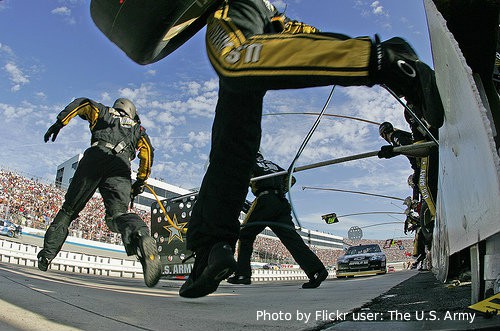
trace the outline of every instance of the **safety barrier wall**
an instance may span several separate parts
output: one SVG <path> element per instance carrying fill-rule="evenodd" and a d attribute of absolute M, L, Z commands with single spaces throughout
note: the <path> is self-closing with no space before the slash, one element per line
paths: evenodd
<path fill-rule="evenodd" d="M 85 239 L 69 235 L 65 242 L 82 246 L 90 246 L 94 248 L 97 248 L 120 253 L 125 253 L 124 246 L 115 244 L 100 242 L 92 240 Z M 38 229 L 27 227 L 22 228 L 23 235 L 29 235 L 37 237 L 43 238 L 45 234 L 45 230 Z"/>
<path fill-rule="evenodd" d="M 142 278 L 142 268 L 140 262 L 132 260 L 64 251 L 61 251 L 58 255 L 52 262 L 49 268 L 55 270 L 78 273 L 106 276 L 132 278 Z M 23 265 L 33 267 L 37 267 L 37 255 L 41 248 L 35 245 L 21 243 L 0 239 L 0 262 Z M 301 280 L 309 279 L 303 270 L 296 268 L 289 269 L 271 270 L 261 269 L 253 269 L 252 281 L 257 282 L 271 282 Z M 404 262 L 391 262 L 387 266 L 394 266 L 396 272 L 406 269 Z M 328 279 L 336 278 L 335 271 L 330 269 Z"/>
<path fill-rule="evenodd" d="M 425 0 L 425 4 L 438 86 L 445 110 L 445 122 L 440 131 L 439 181 L 436 224 L 433 236 L 432 258 L 434 271 L 439 280 L 445 281 L 451 268 L 450 257 L 456 253 L 469 253 L 471 269 L 471 303 L 475 303 L 493 294 L 500 293 L 500 211 L 500 160 L 493 137 L 498 135 L 481 80 L 477 75 L 473 75 L 462 53 L 459 45 L 447 27 L 447 23 L 437 9 L 432 0 Z M 465 17 L 463 25 L 469 25 Z"/>
<path fill-rule="evenodd" d="M 274 282 L 279 281 L 302 280 L 308 280 L 308 277 L 302 269 L 287 269 L 273 270 L 259 269 L 255 269 L 252 273 L 251 280 L 257 282 Z M 335 271 L 331 270 L 327 278 L 332 279 L 336 277 Z"/>
<path fill-rule="evenodd" d="M 436 226 L 433 241 L 433 270 L 437 270 L 438 279 L 445 281 L 448 271 L 448 257 L 453 254 L 494 236 L 499 233 L 500 206 L 499 202 L 500 192 L 500 160 L 496 151 L 493 136 L 493 128 L 490 119 L 491 115 L 481 96 L 485 92 L 476 83 L 457 42 L 449 31 L 443 18 L 431 0 L 424 0 L 430 35 L 437 82 L 445 110 L 445 122 L 440 131 L 439 164 L 439 185 Z M 489 277 L 496 277 L 497 272 L 492 270 Z"/>
<path fill-rule="evenodd" d="M 142 267 L 139 261 L 115 258 L 104 256 L 94 255 L 64 251 L 61 251 L 49 266 L 50 269 L 71 272 L 106 276 L 110 276 L 130 278 L 142 278 Z M 19 243 L 6 240 L 0 240 L 0 262 L 9 263 L 37 267 L 37 255 L 41 248 L 35 245 Z"/>
<path fill-rule="evenodd" d="M 139 261 L 130 260 L 89 254 L 61 251 L 48 267 L 52 270 L 57 270 L 69 272 L 118 277 L 133 278 L 142 278 L 143 274 L 141 265 Z M 41 248 L 35 245 L 21 243 L 0 239 L 0 262 L 23 265 L 33 267 L 37 267 L 37 255 Z M 268 270 L 258 269 L 253 271 L 252 280 L 265 282 L 272 281 L 308 280 L 308 278 L 302 269 Z M 329 278 L 335 278 L 334 272 L 330 272 Z"/>

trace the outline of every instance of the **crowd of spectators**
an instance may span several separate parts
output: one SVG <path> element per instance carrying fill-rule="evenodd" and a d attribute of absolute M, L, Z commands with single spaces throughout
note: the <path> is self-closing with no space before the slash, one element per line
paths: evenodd
<path fill-rule="evenodd" d="M 57 213 L 64 199 L 64 191 L 54 185 L 45 183 L 35 178 L 29 178 L 11 171 L 0 170 L 0 216 L 23 226 L 45 230 Z M 77 219 L 73 221 L 69 229 L 70 236 L 97 241 L 122 245 L 120 235 L 109 231 L 104 220 L 105 214 L 104 205 L 101 197 L 97 193 L 89 202 Z M 254 253 L 253 260 L 257 262 L 275 262 L 283 264 L 296 264 L 288 251 L 278 239 L 266 236 L 258 236 L 254 244 Z M 385 249 L 386 244 L 385 240 L 363 240 L 352 242 L 345 240 L 346 246 L 370 243 L 378 243 L 386 255 L 389 262 L 396 261 L 411 261 L 411 252 L 413 247 L 412 240 L 404 240 L 399 246 L 397 241 Z M 326 266 L 335 266 L 337 258 L 345 253 L 342 249 L 331 249 L 312 246 L 311 248 Z M 134 212 L 138 213 L 149 226 L 151 225 L 151 213 L 134 207 Z"/>
<path fill-rule="evenodd" d="M 29 178 L 11 171 L 2 170 L 0 172 L 0 216 L 22 226 L 32 228 L 45 230 L 57 213 L 64 199 L 64 191 L 54 185 L 47 184 L 35 178 Z M 118 234 L 110 232 L 104 221 L 105 214 L 103 200 L 97 193 L 89 202 L 79 215 L 80 216 L 71 223 L 69 230 L 69 235 L 80 238 L 115 244 L 122 244 L 120 236 Z M 138 213 L 150 227 L 150 212 L 134 208 L 134 211 Z"/>
<path fill-rule="evenodd" d="M 16 173 L 3 170 L 0 170 L 0 203 L 2 216 L 24 226 L 40 229 L 45 229 L 48 225 L 51 219 L 54 217 L 63 201 L 63 193 L 59 190 L 52 186 L 44 184 L 36 179 L 29 179 Z"/>
<path fill-rule="evenodd" d="M 280 241 L 276 238 L 258 236 L 254 244 L 253 260 L 257 262 L 275 262 L 283 264 L 295 264 L 292 256 Z M 413 260 L 411 253 L 413 249 L 413 239 L 395 240 L 372 240 L 366 239 L 355 241 L 350 241 L 345 239 L 345 247 L 353 245 L 378 244 L 386 256 L 388 262 L 407 262 Z M 317 247 L 313 245 L 311 248 L 324 264 L 331 267 L 335 266 L 337 259 L 346 252 L 342 249 L 333 249 Z"/>

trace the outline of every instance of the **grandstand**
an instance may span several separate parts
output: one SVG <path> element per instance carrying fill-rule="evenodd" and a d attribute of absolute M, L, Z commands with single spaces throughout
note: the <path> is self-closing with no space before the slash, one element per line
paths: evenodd
<path fill-rule="evenodd" d="M 64 190 L 55 184 L 48 184 L 39 179 L 26 177 L 13 171 L 0 169 L 0 217 L 10 220 L 25 227 L 45 230 L 59 209 L 64 199 Z M 107 243 L 122 245 L 120 236 L 109 231 L 104 222 L 104 207 L 101 196 L 96 194 L 70 226 L 70 236 Z M 337 258 L 342 255 L 345 242 L 344 238 L 330 234 L 302 228 L 299 233 L 309 247 L 318 255 L 325 265 L 334 266 Z M 254 257 L 255 261 L 263 262 L 294 263 L 293 258 L 271 230 L 265 229 L 257 239 L 254 246 Z M 191 192 L 155 179 L 149 179 L 148 182 L 162 199 Z M 146 191 L 133 208 L 151 227 L 151 213 L 149 204 L 155 197 Z M 411 250 L 412 243 L 405 243 L 405 250 L 395 248 L 385 249 L 389 261 L 402 261 L 412 259 L 404 254 Z M 382 248 L 384 239 L 379 243 Z"/>

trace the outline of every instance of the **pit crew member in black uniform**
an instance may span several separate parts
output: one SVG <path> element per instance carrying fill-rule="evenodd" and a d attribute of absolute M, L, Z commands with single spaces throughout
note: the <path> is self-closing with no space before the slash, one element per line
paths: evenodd
<path fill-rule="evenodd" d="M 228 278 L 228 282 L 234 284 L 250 284 L 252 271 L 250 262 L 256 237 L 268 226 L 277 236 L 309 278 L 308 282 L 303 284 L 301 288 L 316 288 L 329 276 L 326 268 L 316 255 L 310 250 L 296 230 L 291 215 L 291 207 L 285 196 L 288 188 L 288 175 L 281 175 L 251 182 L 251 190 L 256 197 L 247 213 L 240 232 L 238 254 L 237 268 L 234 276 Z M 253 172 L 253 177 L 257 177 L 283 171 L 284 169 L 272 162 L 264 159 L 262 155 L 258 152 Z M 296 182 L 294 177 L 292 183 Z"/>
<path fill-rule="evenodd" d="M 412 202 L 409 203 L 409 210 L 412 205 L 419 204 L 418 213 L 420 218 L 411 220 L 418 223 L 414 226 L 415 232 L 414 249 L 413 256 L 418 258 L 413 264 L 412 268 L 416 266 L 425 259 L 426 255 L 425 249 L 431 250 L 433 219 L 435 215 L 435 196 L 437 189 L 437 148 L 433 147 L 428 153 L 419 157 L 407 156 L 414 172 L 411 176 L 411 182 L 407 183 L 412 187 L 413 191 Z M 383 146 L 378 154 L 378 158 L 391 158 L 399 154 L 393 151 L 393 147 L 409 145 L 413 144 L 416 136 L 417 143 L 427 141 L 423 132 L 415 128 L 419 126 L 411 115 L 407 115 L 406 118 L 412 129 L 412 133 L 394 128 L 392 124 L 388 122 L 382 123 L 379 127 L 379 133 L 382 138 L 392 144 L 387 146 Z M 429 183 L 428 178 L 429 170 L 432 170 L 431 175 L 433 182 Z M 432 168 L 429 167 L 429 160 L 436 161 L 432 163 Z M 424 165 L 424 171 L 421 177 L 421 165 Z M 429 187 L 435 188 L 435 191 L 431 191 Z M 407 225 L 405 221 L 405 234 Z M 427 192 L 433 192 L 432 195 Z M 414 108 L 411 104 L 409 107 Z M 418 114 L 418 110 L 414 113 Z"/>
<path fill-rule="evenodd" d="M 87 98 L 77 98 L 58 114 L 56 122 L 49 128 L 44 137 L 44 141 L 55 140 L 60 130 L 76 116 L 88 121 L 91 134 L 91 144 L 80 161 L 66 193 L 64 203 L 47 230 L 44 239 L 44 247 L 38 254 L 38 268 L 43 271 L 47 270 L 49 265 L 59 252 L 68 235 L 68 228 L 72 221 L 77 218 L 80 212 L 98 189 L 104 201 L 106 212 L 105 220 L 110 231 L 120 233 L 128 256 L 137 255 L 143 267 L 145 284 L 149 287 L 156 285 L 161 275 L 161 266 L 155 240 L 150 237 L 147 225 L 137 214 L 127 211 L 131 198 L 141 193 L 150 174 L 153 160 L 153 148 L 149 138 L 141 124 L 134 105 L 130 100 L 123 98 L 117 99 L 111 108 Z M 131 186 L 131 160 L 135 158 L 137 150 L 140 162 L 136 181 Z"/>
<path fill-rule="evenodd" d="M 415 187 L 420 193 L 423 201 L 420 215 L 422 219 L 422 229 L 429 245 L 432 236 L 432 232 L 436 215 L 436 204 L 438 183 L 439 163 L 439 148 L 436 146 L 428 149 L 428 151 L 415 159 L 419 170 L 414 172 L 414 178 Z M 408 106 L 419 119 L 421 123 L 417 122 L 414 116 L 410 115 L 408 111 L 404 113 L 406 122 L 410 125 L 412 140 L 414 144 L 424 143 L 432 140 L 422 126 L 425 125 L 428 131 L 438 140 L 439 138 L 439 132 L 437 128 L 429 124 L 426 120 L 421 109 L 408 102 Z M 379 157 L 389 158 L 398 154 L 393 152 L 391 146 L 383 146 L 379 153 Z M 411 167 L 415 170 L 413 162 Z M 411 158 L 409 157 L 411 163 Z"/>
<path fill-rule="evenodd" d="M 386 141 L 392 145 L 382 146 L 378 154 L 378 158 L 384 158 L 389 159 L 400 154 L 393 152 L 393 147 L 404 146 L 413 144 L 413 137 L 411 132 L 406 131 L 394 128 L 390 122 L 382 122 L 379 127 L 379 135 Z M 413 200 L 419 200 L 419 195 L 418 180 L 420 172 L 419 160 L 415 157 L 411 156 L 407 156 L 407 157 L 414 172 L 413 173 L 412 180 L 414 185 L 412 186 L 413 192 L 412 196 Z"/>
<path fill-rule="evenodd" d="M 382 43 L 377 36 L 374 40 L 368 37 L 351 38 L 337 33 L 322 33 L 314 27 L 288 18 L 282 14 L 267 0 L 227 0 L 209 16 L 206 32 L 206 46 L 209 59 L 219 78 L 219 92 L 212 132 L 212 142 L 209 166 L 203 180 L 187 231 L 187 248 L 195 253 L 196 258 L 191 274 L 179 291 L 180 296 L 193 298 L 204 296 L 215 291 L 221 281 L 233 273 L 236 264 L 233 255 L 239 232 L 238 217 L 245 199 L 255 157 L 260 145 L 262 104 L 267 90 L 291 89 L 338 84 L 342 86 L 385 84 L 397 94 L 420 106 L 429 122 L 436 127 L 441 127 L 443 120 L 443 108 L 436 84 L 433 70 L 419 60 L 415 52 L 407 42 L 400 38 L 392 38 Z"/>

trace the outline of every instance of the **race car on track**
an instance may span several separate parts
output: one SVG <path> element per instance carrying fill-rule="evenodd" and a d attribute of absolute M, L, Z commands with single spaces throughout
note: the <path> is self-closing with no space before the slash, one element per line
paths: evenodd
<path fill-rule="evenodd" d="M 348 248 L 344 256 L 338 258 L 337 263 L 336 278 L 353 277 L 357 275 L 378 274 L 384 274 L 387 272 L 386 267 L 386 257 L 378 244 L 368 244 L 366 245 L 352 246 Z"/>
<path fill-rule="evenodd" d="M 7 220 L 0 220 L 0 234 L 3 235 L 10 237 L 19 237 L 22 233 L 22 227 L 11 222 Z"/>

